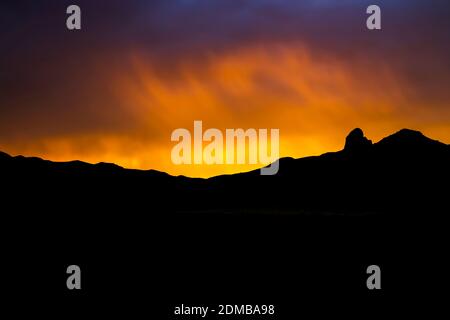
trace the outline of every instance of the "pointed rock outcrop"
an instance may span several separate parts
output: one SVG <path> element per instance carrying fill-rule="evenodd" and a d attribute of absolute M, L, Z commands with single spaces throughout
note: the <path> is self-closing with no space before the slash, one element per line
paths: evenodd
<path fill-rule="evenodd" d="M 368 139 L 365 137 L 363 132 L 360 128 L 356 128 L 350 132 L 346 138 L 345 146 L 344 147 L 344 151 L 353 152 L 357 152 L 368 149 L 372 146 L 372 141 Z"/>

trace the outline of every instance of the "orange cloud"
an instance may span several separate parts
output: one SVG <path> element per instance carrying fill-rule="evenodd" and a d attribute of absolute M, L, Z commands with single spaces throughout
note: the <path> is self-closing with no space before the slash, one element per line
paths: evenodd
<path fill-rule="evenodd" d="M 140 120 L 129 129 L 118 132 L 76 134 L 69 136 L 48 137 L 28 146 L 25 152 L 55 160 L 79 159 L 91 162 L 109 161 L 126 167 L 163 170 L 171 174 L 204 177 L 253 169 L 259 165 L 173 165 L 170 158 L 171 150 L 175 143 L 170 141 L 171 132 L 179 127 L 193 130 L 193 120 L 202 120 L 205 128 L 216 128 L 224 130 L 228 128 L 280 128 L 280 155 L 295 157 L 314 155 L 341 148 L 346 134 L 354 127 L 362 127 L 369 138 L 376 140 L 403 127 L 418 129 L 434 138 L 448 141 L 450 137 L 450 112 L 436 114 L 436 109 L 410 100 L 412 92 L 400 77 L 394 74 L 388 65 L 373 65 L 363 57 L 347 63 L 326 55 L 316 56 L 301 44 L 253 46 L 219 54 L 210 53 L 205 59 L 189 59 L 175 65 L 166 64 L 162 67 L 136 52 L 131 58 L 131 69 L 121 70 L 120 75 L 111 79 L 117 95 L 111 98 L 119 101 L 125 112 Z"/>

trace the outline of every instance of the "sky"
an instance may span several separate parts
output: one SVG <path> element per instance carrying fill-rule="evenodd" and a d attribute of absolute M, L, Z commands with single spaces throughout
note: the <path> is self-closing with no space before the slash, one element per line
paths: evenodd
<path fill-rule="evenodd" d="M 81 160 L 93 163 L 111 161 L 127 168 L 154 169 L 177 175 L 203 177 L 249 170 L 259 165 L 173 165 L 170 156 L 175 143 L 170 140 L 172 131 L 178 128 L 193 129 L 193 120 L 203 120 L 203 128 L 276 128 L 280 129 L 280 155 L 298 158 L 342 149 L 346 135 L 355 127 L 361 127 L 368 138 L 376 141 L 403 128 L 418 129 L 430 137 L 450 144 L 450 2 L 446 0 L 359 0 L 148 0 L 49 1 L 7 0 L 0 3 L 0 150 L 15 155 L 36 156 L 55 161 Z M 366 8 L 373 3 L 379 5 L 382 13 L 382 31 L 369 31 L 366 27 Z M 66 7 L 72 4 L 80 6 L 82 14 L 82 30 L 69 32 L 66 27 Z"/>

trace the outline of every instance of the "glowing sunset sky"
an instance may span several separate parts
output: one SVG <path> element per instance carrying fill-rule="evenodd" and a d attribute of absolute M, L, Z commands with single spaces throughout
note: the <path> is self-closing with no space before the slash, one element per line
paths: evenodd
<path fill-rule="evenodd" d="M 361 127 L 369 138 L 375 141 L 402 128 L 416 129 L 433 138 L 450 144 L 450 2 L 445 0 L 388 1 L 326 0 L 196 0 L 106 1 L 3 1 L 0 5 L 0 149 L 13 155 L 22 154 L 60 161 L 77 159 L 90 162 L 113 162 L 125 167 L 162 170 L 175 175 L 206 176 L 247 170 L 256 166 L 204 165 L 176 166 L 171 163 L 170 152 L 175 143 L 170 141 L 171 132 L 178 128 L 193 129 L 193 120 L 202 120 L 204 128 L 280 128 L 280 156 L 301 157 L 341 149 L 346 135 L 352 128 Z M 73 32 L 65 28 L 66 6 L 77 3 L 82 9 L 82 30 Z M 365 22 L 367 6 L 375 3 L 382 8 L 382 31 L 367 31 Z"/>

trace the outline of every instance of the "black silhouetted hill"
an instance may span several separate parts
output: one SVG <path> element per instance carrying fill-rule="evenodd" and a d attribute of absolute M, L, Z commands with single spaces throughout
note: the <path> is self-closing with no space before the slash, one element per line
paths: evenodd
<path fill-rule="evenodd" d="M 417 288 L 425 283 L 441 285 L 442 275 L 448 268 L 444 262 L 448 231 L 444 216 L 449 213 L 448 192 L 450 150 L 448 145 L 430 139 L 415 131 L 402 130 L 376 143 L 365 138 L 362 130 L 356 129 L 347 136 L 343 150 L 299 159 L 281 158 L 279 174 L 272 176 L 261 176 L 259 171 L 202 179 L 171 176 L 157 171 L 128 170 L 112 164 L 88 164 L 79 161 L 56 163 L 36 158 L 13 157 L 0 152 L 1 209 L 4 265 L 11 266 L 4 277 L 19 294 L 44 288 L 53 293 L 65 289 L 67 266 L 74 263 L 82 265 L 83 295 L 107 299 L 107 305 L 123 303 L 124 296 L 143 303 L 147 309 L 150 299 L 141 297 L 142 292 L 156 292 L 158 297 L 167 297 L 168 301 L 226 301 L 231 298 L 246 302 L 250 296 L 259 301 L 282 301 L 280 308 L 285 315 L 287 306 L 297 314 L 299 292 L 322 305 L 325 297 L 339 305 L 353 308 L 358 298 L 366 296 L 366 267 L 372 263 L 382 267 L 383 296 L 392 294 L 389 306 L 406 292 L 419 299 Z M 370 292 L 367 308 L 379 307 L 378 296 Z M 66 289 L 72 309 L 74 295 Z M 30 269 L 35 277 L 30 288 Z M 436 292 L 428 289 L 421 292 Z"/>
<path fill-rule="evenodd" d="M 341 151 L 328 153 L 318 156 L 295 159 L 282 157 L 278 174 L 274 176 L 260 176 L 259 170 L 233 175 L 220 176 L 208 179 L 195 179 L 173 176 L 153 170 L 146 171 L 125 169 L 117 165 L 104 163 L 90 164 L 79 161 L 57 163 L 36 158 L 14 157 L 0 152 L 0 169 L 3 187 L 12 206 L 25 206 L 42 205 L 50 210 L 68 206 L 80 209 L 84 207 L 104 211 L 120 209 L 126 211 L 132 209 L 165 212 L 271 213 L 330 214 L 358 214 L 400 212 L 404 214 L 411 212 L 441 211 L 448 209 L 446 202 L 449 177 L 450 146 L 428 138 L 418 131 L 404 129 L 375 143 L 365 137 L 360 128 L 354 130 L 346 137 L 345 146 Z"/>

